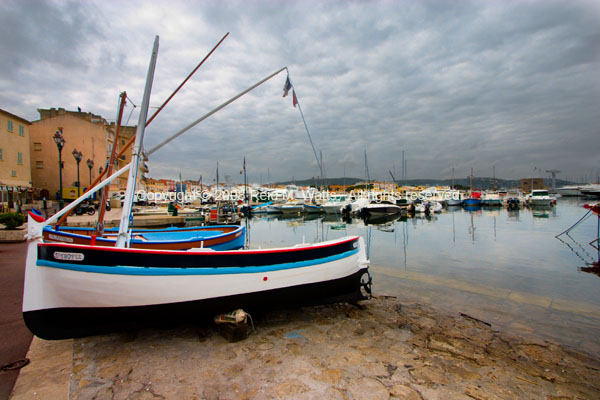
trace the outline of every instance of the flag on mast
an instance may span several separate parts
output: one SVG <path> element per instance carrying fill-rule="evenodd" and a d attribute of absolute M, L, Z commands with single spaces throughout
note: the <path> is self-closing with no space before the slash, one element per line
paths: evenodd
<path fill-rule="evenodd" d="M 292 90 L 293 98 L 293 107 L 295 108 L 298 103 L 297 96 L 296 98 L 295 92 L 296 91 Z"/>
<path fill-rule="evenodd" d="M 284 94 L 283 92 L 283 97 L 286 97 L 288 94 L 288 92 L 292 87 L 291 83 L 288 76 L 286 79 L 286 81 L 283 88 Z"/>

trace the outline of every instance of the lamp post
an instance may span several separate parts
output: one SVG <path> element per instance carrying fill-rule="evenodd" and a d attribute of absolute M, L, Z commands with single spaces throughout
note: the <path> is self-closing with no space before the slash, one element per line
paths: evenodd
<path fill-rule="evenodd" d="M 89 169 L 89 184 L 91 187 L 91 172 L 94 165 L 94 161 L 91 159 L 87 159 L 87 165 Z"/>
<path fill-rule="evenodd" d="M 79 165 L 82 159 L 83 155 L 83 154 L 75 149 L 74 149 L 72 153 L 77 163 L 77 195 L 79 198 L 80 194 L 80 174 Z"/>
<path fill-rule="evenodd" d="M 62 171 L 63 167 L 61 154 L 65 143 L 65 140 L 62 134 L 62 128 L 58 128 L 59 130 L 52 136 L 57 146 L 59 154 L 59 208 L 62 209 L 64 204 L 62 193 L 63 192 L 62 185 Z"/>

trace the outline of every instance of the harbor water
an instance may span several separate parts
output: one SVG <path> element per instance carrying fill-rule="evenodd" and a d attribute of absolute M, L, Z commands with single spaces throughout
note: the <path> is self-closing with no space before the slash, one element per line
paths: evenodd
<path fill-rule="evenodd" d="M 343 220 L 331 215 L 280 216 L 263 215 L 248 220 L 247 240 L 249 248 L 267 248 L 333 239 L 349 235 L 359 235 L 365 238 L 373 277 L 373 294 L 395 296 L 403 300 L 429 304 L 452 312 L 463 313 L 491 324 L 496 329 L 516 335 L 537 337 L 574 347 L 596 355 L 600 354 L 600 278 L 598 274 L 598 251 L 588 243 L 597 237 L 598 217 L 592 214 L 567 234 L 555 237 L 573 225 L 587 212 L 582 199 L 560 199 L 555 207 L 546 209 L 522 209 L 514 211 L 480 208 L 469 210 L 459 207 L 446 209 L 440 214 L 395 219 L 384 221 Z"/>

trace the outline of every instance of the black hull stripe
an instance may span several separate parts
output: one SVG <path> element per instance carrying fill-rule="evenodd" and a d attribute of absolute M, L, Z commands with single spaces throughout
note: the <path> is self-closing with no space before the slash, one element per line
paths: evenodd
<path fill-rule="evenodd" d="M 246 274 L 251 273 L 260 273 L 277 271 L 296 268 L 308 267 L 332 262 L 349 257 L 357 253 L 357 249 L 320 259 L 316 259 L 282 264 L 256 266 L 208 268 L 163 268 L 155 267 L 151 268 L 135 266 L 105 266 L 81 264 L 65 263 L 43 260 L 38 260 L 37 265 L 39 266 L 55 268 L 81 272 L 108 274 L 145 276 L 198 275 Z"/>
<path fill-rule="evenodd" d="M 358 249 L 358 237 L 349 240 L 335 243 L 329 245 L 287 249 L 255 251 L 192 252 L 180 251 L 148 251 L 133 249 L 118 249 L 93 246 L 54 244 L 43 244 L 38 246 L 38 260 L 49 261 L 59 263 L 92 265 L 109 267 L 113 266 L 123 266 L 155 268 L 216 268 L 262 266 L 300 262 L 326 258 Z"/>
<path fill-rule="evenodd" d="M 271 309 L 324 304 L 339 302 L 353 302 L 366 299 L 361 290 L 361 278 L 369 269 L 364 268 L 348 276 L 338 279 L 265 291 L 181 303 L 130 307 L 94 308 L 63 308 L 29 311 L 23 313 L 24 321 L 31 332 L 42 339 L 57 340 L 152 327 L 170 327 L 179 323 L 198 323 L 221 312 L 227 312 L 241 307 L 252 314 Z"/>

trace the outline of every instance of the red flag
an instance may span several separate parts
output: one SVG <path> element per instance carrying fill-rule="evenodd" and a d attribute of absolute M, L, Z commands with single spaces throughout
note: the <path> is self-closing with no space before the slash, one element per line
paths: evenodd
<path fill-rule="evenodd" d="M 298 103 L 297 96 L 296 98 L 295 92 L 294 90 L 292 91 L 293 95 L 293 105 L 295 108 Z"/>

